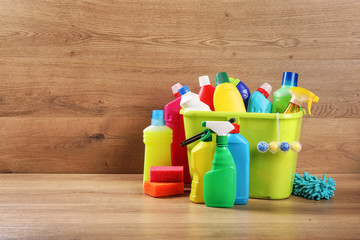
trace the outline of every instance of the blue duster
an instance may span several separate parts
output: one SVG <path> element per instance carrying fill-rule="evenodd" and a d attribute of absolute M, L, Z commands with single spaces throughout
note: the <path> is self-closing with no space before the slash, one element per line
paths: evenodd
<path fill-rule="evenodd" d="M 324 174 L 322 180 L 321 178 L 319 179 L 315 176 L 310 175 L 309 173 L 305 171 L 303 175 L 303 177 L 295 172 L 295 177 L 293 190 L 293 194 L 297 196 L 299 196 L 310 199 L 316 200 L 325 199 L 329 200 L 334 194 L 336 184 L 334 180 L 330 177 L 326 179 L 326 174 Z"/>

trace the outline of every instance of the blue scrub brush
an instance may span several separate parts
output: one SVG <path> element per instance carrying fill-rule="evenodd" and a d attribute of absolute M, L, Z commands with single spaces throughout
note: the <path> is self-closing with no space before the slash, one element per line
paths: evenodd
<path fill-rule="evenodd" d="M 293 190 L 293 194 L 297 196 L 299 196 L 310 199 L 315 200 L 325 199 L 329 200 L 333 195 L 334 197 L 334 192 L 336 184 L 334 180 L 330 177 L 326 179 L 326 174 L 324 174 L 322 180 L 321 178 L 319 179 L 315 176 L 310 175 L 309 173 L 305 171 L 303 175 L 303 177 L 295 172 L 295 177 Z"/>

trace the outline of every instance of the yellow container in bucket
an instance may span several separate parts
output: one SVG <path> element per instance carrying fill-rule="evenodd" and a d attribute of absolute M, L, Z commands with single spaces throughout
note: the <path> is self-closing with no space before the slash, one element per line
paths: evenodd
<path fill-rule="evenodd" d="M 290 151 L 284 153 L 279 151 L 274 154 L 268 151 L 265 153 L 260 153 L 257 149 L 257 144 L 261 141 L 270 142 L 277 141 L 277 118 L 275 113 L 255 113 L 199 111 L 193 111 L 181 110 L 184 119 L 185 133 L 187 139 L 203 131 L 204 127 L 201 126 L 202 121 L 225 121 L 235 117 L 236 123 L 240 125 L 240 134 L 248 140 L 250 149 L 250 173 L 249 194 L 251 198 L 274 199 L 283 199 L 289 197 L 292 192 L 297 159 L 297 153 Z M 280 137 L 280 141 L 285 141 L 291 143 L 294 141 L 299 141 L 300 137 L 302 118 L 306 113 L 304 109 L 297 113 L 289 114 L 278 114 Z M 197 141 L 187 146 L 189 165 L 191 160 L 191 149 L 200 141 Z"/>

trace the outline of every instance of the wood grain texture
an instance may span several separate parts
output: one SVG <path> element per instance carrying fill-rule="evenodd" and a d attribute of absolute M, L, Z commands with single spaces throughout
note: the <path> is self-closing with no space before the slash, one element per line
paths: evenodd
<path fill-rule="evenodd" d="M 247 206 L 237 205 L 230 209 L 216 208 L 209 208 L 202 204 L 190 203 L 188 190 L 182 195 L 164 198 L 153 198 L 144 194 L 142 188 L 142 175 L 71 175 L 53 174 L 49 175 L 37 174 L 1 174 L 0 179 L 0 239 L 173 239 L 327 239 L 358 239 L 360 232 L 358 225 L 360 218 L 360 194 L 359 189 L 360 179 L 358 174 L 336 174 L 331 176 L 337 181 L 335 196 L 329 200 L 314 201 L 294 196 L 284 200 L 264 200 L 250 199 Z"/>
<path fill-rule="evenodd" d="M 208 74 L 214 84 L 214 75 L 220 71 L 226 71 L 232 76 L 240 78 L 254 91 L 263 82 L 268 82 L 276 89 L 280 86 L 282 71 L 294 71 L 300 74 L 299 85 L 310 89 L 320 97 L 319 103 L 313 106 L 313 115 L 304 119 L 302 135 L 303 150 L 299 156 L 299 170 L 353 173 L 360 173 L 359 157 L 360 109 L 360 42 L 359 1 L 353 0 L 327 1 L 296 0 L 214 1 L 96 1 L 39 1 L 10 0 L 0 2 L 0 76 L 0 172 L 85 173 L 142 173 L 143 158 L 142 129 L 149 125 L 151 109 L 160 109 L 173 98 L 169 87 L 176 82 L 188 85 L 194 92 L 198 90 L 197 76 Z"/>

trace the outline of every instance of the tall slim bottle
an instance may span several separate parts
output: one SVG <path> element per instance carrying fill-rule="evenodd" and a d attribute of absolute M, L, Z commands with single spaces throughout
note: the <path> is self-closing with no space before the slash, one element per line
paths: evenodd
<path fill-rule="evenodd" d="M 171 160 L 173 166 L 183 166 L 184 170 L 184 183 L 191 183 L 191 179 L 190 175 L 188 159 L 187 152 L 187 148 L 181 147 L 180 142 L 186 139 L 185 134 L 183 118 L 181 114 L 179 113 L 181 108 L 180 103 L 181 99 L 181 95 L 178 91 L 182 86 L 179 82 L 171 87 L 174 95 L 176 99 L 167 104 L 164 108 L 165 118 L 165 125 L 169 127 L 173 130 L 173 141 L 171 145 Z"/>
<path fill-rule="evenodd" d="M 295 87 L 297 87 L 298 79 L 298 75 L 297 73 L 289 72 L 284 72 L 283 75 L 281 88 L 280 88 L 274 92 L 273 97 L 273 101 L 271 113 L 283 113 L 287 107 L 292 97 L 290 93 L 289 92 L 290 88 Z"/>
<path fill-rule="evenodd" d="M 165 126 L 164 117 L 164 110 L 153 110 L 152 115 L 151 125 L 143 130 L 143 141 L 145 145 L 144 166 L 143 181 L 150 181 L 150 170 L 151 166 L 171 166 L 171 151 L 172 135 L 172 131 L 169 127 Z"/>
<path fill-rule="evenodd" d="M 235 163 L 236 169 L 236 191 L 235 204 L 239 205 L 243 205 L 247 204 L 249 197 L 249 171 L 250 161 L 249 144 L 247 140 L 239 133 L 240 127 L 238 124 L 233 124 L 235 128 L 228 135 L 228 147 L 233 157 Z"/>

